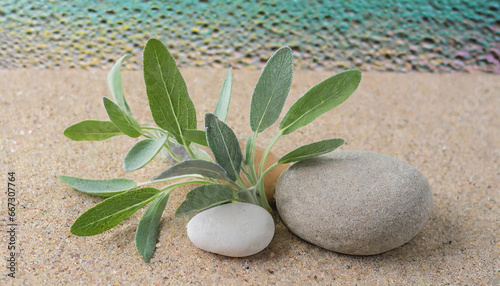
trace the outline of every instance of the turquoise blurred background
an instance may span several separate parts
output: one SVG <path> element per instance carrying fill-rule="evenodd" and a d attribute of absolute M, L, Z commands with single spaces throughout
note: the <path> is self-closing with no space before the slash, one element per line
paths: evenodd
<path fill-rule="evenodd" d="M 219 68 L 260 68 L 276 49 L 285 44 L 294 50 L 296 68 L 319 70 L 343 70 L 349 68 L 357 68 L 367 71 L 481 72 L 500 73 L 500 1 L 430 0 L 398 1 L 394 0 L 378 1 L 363 0 L 359 1 L 221 1 L 102 1 L 0 0 L 0 69 L 31 68 L 109 68 L 115 60 L 127 52 L 134 56 L 125 63 L 127 69 L 140 69 L 142 48 L 149 37 L 156 37 L 163 41 L 181 66 L 207 66 Z"/>

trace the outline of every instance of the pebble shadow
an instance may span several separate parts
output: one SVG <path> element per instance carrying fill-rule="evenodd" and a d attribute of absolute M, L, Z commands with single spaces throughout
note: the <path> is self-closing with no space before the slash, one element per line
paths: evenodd
<path fill-rule="evenodd" d="M 260 256 L 264 258 L 268 256 L 267 252 L 272 252 L 278 257 L 287 257 L 290 251 L 292 242 L 295 241 L 306 245 L 306 248 L 317 248 L 320 253 L 329 254 L 333 254 L 339 258 L 356 259 L 360 259 L 364 261 L 376 260 L 377 261 L 391 261 L 396 259 L 411 260 L 419 259 L 423 260 L 440 255 L 445 252 L 455 249 L 463 250 L 467 248 L 463 238 L 465 232 L 455 214 L 449 210 L 435 206 L 428 221 L 422 230 L 411 240 L 405 244 L 397 248 L 381 254 L 368 256 L 358 256 L 339 253 L 327 250 L 316 246 L 304 240 L 290 232 L 278 215 L 275 215 L 276 227 L 275 237 L 268 248 L 256 256 Z"/>

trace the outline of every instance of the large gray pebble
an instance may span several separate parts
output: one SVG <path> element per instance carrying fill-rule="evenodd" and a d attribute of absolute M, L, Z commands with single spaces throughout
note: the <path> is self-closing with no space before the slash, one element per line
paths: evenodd
<path fill-rule="evenodd" d="M 256 205 L 245 203 L 229 203 L 209 209 L 198 214 L 191 219 L 187 226 L 187 233 L 189 238 L 194 245 L 203 250 L 231 257 L 243 257 L 252 255 L 258 253 L 268 246 L 274 235 L 275 228 L 272 216 L 263 208 Z"/>
<path fill-rule="evenodd" d="M 275 196 L 278 210 L 283 221 L 291 231 L 303 239 L 324 248 L 342 253 L 356 255 L 372 255 L 382 253 L 405 244 L 417 234 L 428 220 L 433 205 L 433 196 L 428 182 L 420 172 L 410 165 L 391 156 L 375 153 L 356 151 L 336 151 L 332 153 L 297 163 L 288 168 L 280 177 L 277 183 Z"/>

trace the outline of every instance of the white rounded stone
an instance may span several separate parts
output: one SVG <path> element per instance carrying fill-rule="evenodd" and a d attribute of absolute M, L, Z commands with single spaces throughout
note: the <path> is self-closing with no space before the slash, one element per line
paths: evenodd
<path fill-rule="evenodd" d="M 263 208 L 256 205 L 245 203 L 229 203 L 209 209 L 198 214 L 191 219 L 187 226 L 187 234 L 192 243 L 199 248 L 206 251 L 232 257 L 243 257 L 252 255 L 258 253 L 268 246 L 274 235 L 275 228 L 272 216 Z"/>

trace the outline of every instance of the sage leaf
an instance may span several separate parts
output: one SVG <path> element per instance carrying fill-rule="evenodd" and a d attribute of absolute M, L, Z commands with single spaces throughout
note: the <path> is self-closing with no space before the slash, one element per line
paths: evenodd
<path fill-rule="evenodd" d="M 225 169 L 230 179 L 235 181 L 240 172 L 242 159 L 242 154 L 239 142 L 236 136 L 231 128 L 221 121 L 213 114 L 207 113 L 205 117 L 206 131 L 208 144 L 212 152 L 217 163 Z"/>
<path fill-rule="evenodd" d="M 119 59 L 113 66 L 108 73 L 107 78 L 108 86 L 111 92 L 119 107 L 124 110 L 127 114 L 131 114 L 129 105 L 126 101 L 123 91 L 121 75 L 121 71 L 120 70 L 122 62 L 130 56 L 128 53 Z"/>
<path fill-rule="evenodd" d="M 58 175 L 59 179 L 70 187 L 74 189 L 83 193 L 105 197 L 109 197 L 126 191 L 134 188 L 138 185 L 134 180 L 120 178 L 116 179 L 100 180 L 86 179 L 62 175 Z"/>
<path fill-rule="evenodd" d="M 357 88 L 361 79 L 361 72 L 357 70 L 348 70 L 335 75 L 314 86 L 310 89 L 292 105 L 281 121 L 279 128 L 283 135 L 288 134 L 308 124 L 321 115 L 339 105 L 347 99 Z"/>
<path fill-rule="evenodd" d="M 175 165 L 166 170 L 152 180 L 158 180 L 165 179 L 178 176 L 189 175 L 195 175 L 193 174 L 201 175 L 208 178 L 219 180 L 228 180 L 226 171 L 219 165 L 215 163 L 208 161 L 195 159 L 193 160 L 186 160 Z"/>
<path fill-rule="evenodd" d="M 244 189 L 246 190 L 238 191 L 237 194 L 239 203 L 240 202 L 244 202 L 248 203 L 255 204 L 255 194 L 253 190 L 251 189 Z"/>
<path fill-rule="evenodd" d="M 231 202 L 234 198 L 233 189 L 229 185 L 221 184 L 214 184 L 210 185 L 203 185 L 193 189 L 186 196 L 185 200 L 177 209 L 175 214 L 178 216 L 190 217 L 200 212 L 224 203 Z"/>
<path fill-rule="evenodd" d="M 291 86 L 293 74 L 293 58 L 291 49 L 288 47 L 282 47 L 269 59 L 260 76 L 253 92 L 250 110 L 250 126 L 252 131 L 257 133 L 261 132 L 276 122 L 279 117 L 289 92 Z"/>
<path fill-rule="evenodd" d="M 132 190 L 116 195 L 105 200 L 84 212 L 80 217 L 78 217 L 71 227 L 70 230 L 72 234 L 80 236 L 89 236 L 99 234 L 114 227 L 137 211 L 142 207 L 152 201 L 160 191 L 154 188 L 144 188 L 142 189 Z"/>
<path fill-rule="evenodd" d="M 178 142 L 182 144 L 182 137 L 184 129 L 196 129 L 197 124 L 195 107 L 188 94 L 186 85 L 179 70 L 176 65 L 175 61 L 162 42 L 156 39 L 150 39 L 146 44 L 143 55 L 143 64 L 145 84 L 150 108 L 153 118 L 156 124 L 170 133 L 175 137 Z"/>
<path fill-rule="evenodd" d="M 136 138 L 142 135 L 140 127 L 136 120 L 134 119 L 128 114 L 124 111 L 115 103 L 110 99 L 106 97 L 103 97 L 103 103 L 107 112 L 108 116 L 115 126 L 119 129 L 125 134 L 133 138 Z"/>
<path fill-rule="evenodd" d="M 224 81 L 218 101 L 215 109 L 214 113 L 221 121 L 225 122 L 227 117 L 230 103 L 232 87 L 232 71 L 231 67 L 228 71 Z"/>
<path fill-rule="evenodd" d="M 183 135 L 184 137 L 187 141 L 196 143 L 197 144 L 207 147 L 208 147 L 208 143 L 206 137 L 206 132 L 202 130 L 190 129 L 185 129 Z"/>
<path fill-rule="evenodd" d="M 252 152 L 251 148 L 253 137 L 252 135 L 251 135 L 247 137 L 245 145 L 245 159 L 244 164 L 248 166 L 251 166 L 252 162 L 250 162 L 251 156 L 251 152 Z"/>
<path fill-rule="evenodd" d="M 66 128 L 63 133 L 66 137 L 72 140 L 77 141 L 100 141 L 116 136 L 124 134 L 110 121 L 86 120 L 81 122 L 77 123 Z"/>
<path fill-rule="evenodd" d="M 169 197 L 168 193 L 164 192 L 157 197 L 150 205 L 145 212 L 140 220 L 136 231 L 135 240 L 135 244 L 137 249 L 139 253 L 142 257 L 145 262 L 148 262 L 152 256 L 155 250 L 159 231 L 159 227 L 163 212 L 167 204 Z"/>
<path fill-rule="evenodd" d="M 125 157 L 124 162 L 124 169 L 127 171 L 132 171 L 141 168 L 151 161 L 154 158 L 164 145 L 166 143 L 167 137 L 162 137 L 155 139 L 145 139 L 136 143 L 129 151 Z"/>
<path fill-rule="evenodd" d="M 312 158 L 320 155 L 328 153 L 334 150 L 345 143 L 344 139 L 337 138 L 335 139 L 328 139 L 313 143 L 302 146 L 290 152 L 282 157 L 278 160 L 278 164 L 285 164 L 293 162 L 301 161 L 303 160 Z"/>

